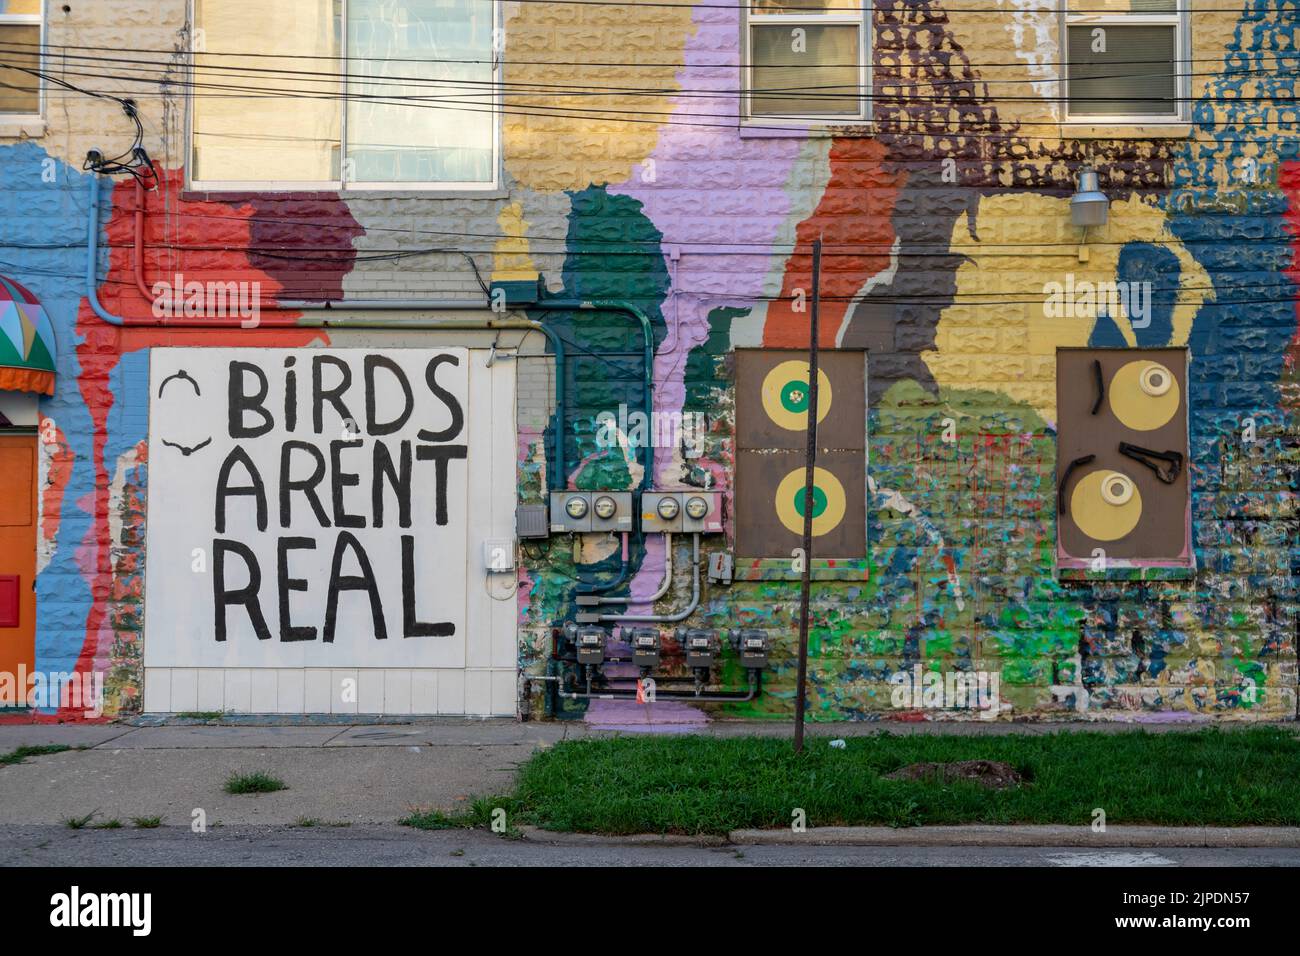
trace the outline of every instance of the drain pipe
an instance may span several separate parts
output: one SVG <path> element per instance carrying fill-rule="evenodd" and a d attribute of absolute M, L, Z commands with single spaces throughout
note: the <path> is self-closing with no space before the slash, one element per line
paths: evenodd
<path fill-rule="evenodd" d="M 670 614 L 648 614 L 642 615 L 620 614 L 601 614 L 598 620 L 619 623 L 673 623 L 683 621 L 693 614 L 700 601 L 700 534 L 695 532 L 692 536 L 692 596 L 689 604 L 683 610 Z"/>

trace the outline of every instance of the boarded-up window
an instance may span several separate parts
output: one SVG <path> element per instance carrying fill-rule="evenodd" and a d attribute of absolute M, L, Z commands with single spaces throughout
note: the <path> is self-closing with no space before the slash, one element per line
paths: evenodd
<path fill-rule="evenodd" d="M 809 372 L 806 352 L 792 350 L 750 349 L 736 351 L 737 383 L 736 547 L 738 555 L 751 558 L 788 558 L 802 543 Z M 836 350 L 820 354 L 818 445 L 814 488 L 813 557 L 849 559 L 865 557 L 865 474 L 866 462 L 865 351 Z"/>
<path fill-rule="evenodd" d="M 1187 412 L 1187 356 L 1184 349 L 1064 349 L 1057 353 L 1058 459 L 1057 466 L 1058 562 L 1061 566 L 1103 570 L 1112 566 L 1187 566 L 1191 565 Z"/>

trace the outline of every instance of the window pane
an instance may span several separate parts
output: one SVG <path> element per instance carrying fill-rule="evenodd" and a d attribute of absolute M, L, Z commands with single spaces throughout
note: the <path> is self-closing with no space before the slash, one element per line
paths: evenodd
<path fill-rule="evenodd" d="M 1069 26 L 1068 37 L 1070 114 L 1078 115 L 1170 115 L 1178 112 L 1176 97 L 1176 28 L 1172 26 L 1090 26 Z M 1105 52 L 1093 52 L 1095 29 L 1104 29 Z"/>
<path fill-rule="evenodd" d="M 752 114 L 768 116 L 859 116 L 861 112 L 859 27 L 849 25 L 815 25 L 810 24 L 758 26 L 751 29 L 751 55 L 753 66 Z"/>
<path fill-rule="evenodd" d="M 0 114 L 36 114 L 40 112 L 39 78 L 14 68 L 39 69 L 40 61 L 39 53 L 40 31 L 39 26 L 0 24 L 0 42 L 9 53 L 0 48 Z"/>
<path fill-rule="evenodd" d="M 349 179 L 364 183 L 490 183 L 495 181 L 492 46 L 493 10 L 491 0 L 406 0 L 398 5 L 389 0 L 351 0 L 348 13 L 349 93 L 347 124 Z M 451 107 L 393 101 L 405 97 L 423 97 L 451 103 Z"/>
<path fill-rule="evenodd" d="M 751 15 L 778 14 L 836 14 L 859 13 L 862 8 L 861 0 L 754 0 L 751 9 Z"/>
<path fill-rule="evenodd" d="M 1071 14 L 1094 16 L 1131 13 L 1147 15 L 1172 14 L 1177 12 L 1177 0 L 1069 0 L 1067 8 Z"/>
<path fill-rule="evenodd" d="M 191 179 L 212 182 L 327 182 L 339 179 L 341 61 L 335 5 L 325 0 L 197 0 L 195 21 L 205 52 L 196 53 Z"/>

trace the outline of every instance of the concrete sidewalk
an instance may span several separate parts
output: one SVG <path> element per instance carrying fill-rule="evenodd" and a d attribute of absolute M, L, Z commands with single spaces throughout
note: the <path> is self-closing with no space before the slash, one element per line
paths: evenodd
<path fill-rule="evenodd" d="M 166 825 L 188 827 L 196 810 L 202 810 L 208 824 L 293 824 L 303 819 L 322 823 L 389 824 L 416 809 L 457 810 L 474 798 L 503 792 L 509 789 L 515 769 L 537 749 L 565 740 L 620 732 L 578 722 L 524 723 L 506 719 L 478 720 L 448 718 L 396 723 L 312 725 L 257 724 L 245 719 L 220 724 L 170 723 L 161 726 L 97 725 L 0 725 L 0 754 L 24 745 L 60 744 L 82 749 L 30 758 L 20 764 L 0 767 L 0 825 L 53 824 L 95 812 L 92 824 L 116 819 L 129 828 L 132 818 L 162 816 Z M 1052 724 L 1040 723 L 866 722 L 810 725 L 813 744 L 829 738 L 878 734 L 1040 734 L 1063 730 L 1113 733 L 1137 729 L 1173 733 L 1199 729 L 1202 723 L 1136 724 L 1115 722 Z M 231 796 L 221 789 L 231 773 L 255 770 L 276 774 L 289 788 L 271 794 Z M 688 730 L 717 737 L 753 734 L 788 736 L 793 730 L 788 722 L 714 722 Z"/>

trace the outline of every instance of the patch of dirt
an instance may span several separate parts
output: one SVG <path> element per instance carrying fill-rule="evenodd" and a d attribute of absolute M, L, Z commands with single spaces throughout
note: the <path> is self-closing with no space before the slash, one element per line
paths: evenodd
<path fill-rule="evenodd" d="M 999 790 L 1019 787 L 1024 781 L 1023 776 L 1007 763 L 987 760 L 968 760 L 947 763 L 927 762 L 911 764 L 884 775 L 885 780 L 919 780 L 949 783 L 958 780 L 972 781 L 989 789 Z"/>

